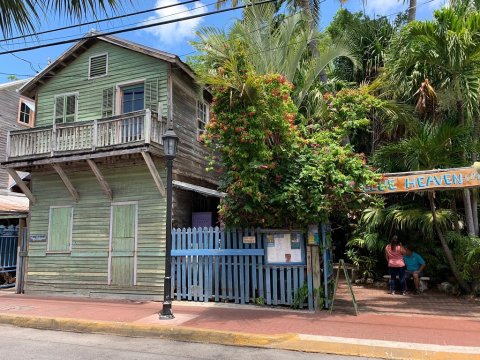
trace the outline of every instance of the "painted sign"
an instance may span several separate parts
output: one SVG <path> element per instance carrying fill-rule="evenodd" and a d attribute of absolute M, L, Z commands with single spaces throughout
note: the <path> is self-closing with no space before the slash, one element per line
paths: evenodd
<path fill-rule="evenodd" d="M 267 250 L 266 248 L 267 256 L 267 263 L 272 264 L 304 264 L 304 259 L 302 241 L 302 235 L 299 233 L 276 233 L 274 234 L 267 234 L 266 236 Z"/>
<path fill-rule="evenodd" d="M 255 236 L 243 236 L 243 243 L 246 244 L 254 244 L 256 243 L 256 239 Z"/>
<path fill-rule="evenodd" d="M 40 235 L 30 235 L 30 242 L 45 242 L 47 240 L 47 236 L 44 234 Z"/>
<path fill-rule="evenodd" d="M 380 183 L 375 187 L 365 188 L 364 191 L 368 193 L 379 194 L 433 190 L 476 187 L 480 187 L 480 174 L 472 167 L 462 168 L 439 170 L 413 172 L 409 173 L 388 174 L 384 175 Z"/>

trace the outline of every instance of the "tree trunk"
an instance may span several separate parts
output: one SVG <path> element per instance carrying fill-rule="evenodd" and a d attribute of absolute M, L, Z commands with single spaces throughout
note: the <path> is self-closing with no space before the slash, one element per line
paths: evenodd
<path fill-rule="evenodd" d="M 476 192 L 473 189 L 471 192 L 471 199 L 472 211 L 474 230 L 475 236 L 479 237 L 478 236 L 479 234 L 479 230 L 478 211 L 478 201 Z"/>
<path fill-rule="evenodd" d="M 409 4 L 408 13 L 408 22 L 414 21 L 416 19 L 417 1 L 418 0 L 410 0 Z"/>
<path fill-rule="evenodd" d="M 478 191 L 472 189 L 471 193 L 472 195 L 471 199 L 472 207 L 472 212 L 475 232 L 475 236 L 479 237 L 479 232 L 478 209 Z M 473 132 L 473 144 L 472 159 L 472 163 L 476 162 L 478 158 L 477 150 L 478 144 L 478 140 L 480 136 L 480 117 L 477 116 L 474 123 Z"/>
<path fill-rule="evenodd" d="M 459 219 L 455 196 L 453 192 L 451 194 L 451 201 L 450 199 L 451 205 L 451 210 L 454 212 L 455 216 L 454 228 L 456 232 L 460 233 Z"/>
<path fill-rule="evenodd" d="M 429 200 L 432 214 L 433 224 L 435 230 L 442 246 L 443 250 L 448 262 L 453 275 L 462 289 L 466 292 L 470 292 L 470 287 L 463 278 L 462 278 L 454 259 L 451 251 L 445 238 L 444 237 L 442 232 L 438 224 L 437 219 L 436 210 L 434 200 L 434 192 L 429 192 Z"/>
<path fill-rule="evenodd" d="M 471 236 L 475 236 L 475 231 L 474 220 L 473 216 L 471 200 L 470 191 L 469 189 L 464 189 L 463 194 L 464 205 L 465 211 L 465 217 L 467 228 L 468 234 Z"/>

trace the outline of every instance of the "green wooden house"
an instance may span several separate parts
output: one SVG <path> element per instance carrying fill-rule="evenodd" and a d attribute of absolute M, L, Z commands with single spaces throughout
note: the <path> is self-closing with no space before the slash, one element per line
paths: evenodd
<path fill-rule="evenodd" d="M 24 254 L 27 266 L 24 282 L 24 293 L 156 300 L 163 295 L 166 202 L 165 195 L 165 165 L 162 142 L 167 120 L 171 119 L 180 141 L 178 154 L 174 164 L 173 226 L 191 226 L 192 214 L 214 214 L 218 202 L 215 177 L 205 171 L 207 154 L 199 137 L 208 121 L 209 94 L 198 90 L 192 70 L 176 56 L 111 36 L 85 37 L 20 89 L 21 95 L 35 101 L 35 122 L 31 129 L 10 131 L 7 140 L 7 158 L 3 165 L 30 199 L 30 214 L 28 220 L 28 251 Z M 16 171 L 31 172 L 30 188 L 24 184 Z"/>

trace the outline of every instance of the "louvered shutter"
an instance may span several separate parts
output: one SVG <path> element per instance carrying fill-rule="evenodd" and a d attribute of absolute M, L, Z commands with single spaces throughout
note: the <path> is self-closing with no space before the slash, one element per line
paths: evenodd
<path fill-rule="evenodd" d="M 66 98 L 65 118 L 65 122 L 74 122 L 75 120 L 76 114 L 77 100 L 77 96 L 75 95 L 67 95 Z"/>
<path fill-rule="evenodd" d="M 113 116 L 114 102 L 114 91 L 113 87 L 110 87 L 103 89 L 102 102 L 102 117 L 104 118 L 108 117 Z"/>
<path fill-rule="evenodd" d="M 62 123 L 64 118 L 64 96 L 59 96 L 55 98 L 55 120 L 54 118 L 55 123 Z"/>
<path fill-rule="evenodd" d="M 89 78 L 93 78 L 106 75 L 107 73 L 107 69 L 108 55 L 106 54 L 102 54 L 102 55 L 90 57 L 89 76 Z"/>
<path fill-rule="evenodd" d="M 158 82 L 159 84 L 158 78 L 154 78 L 156 79 L 147 79 L 146 83 L 145 84 L 145 104 L 146 108 L 156 112 L 158 111 Z"/>

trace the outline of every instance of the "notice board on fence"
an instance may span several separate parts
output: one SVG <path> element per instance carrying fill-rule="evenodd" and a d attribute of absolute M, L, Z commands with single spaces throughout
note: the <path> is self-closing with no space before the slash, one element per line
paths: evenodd
<path fill-rule="evenodd" d="M 268 264 L 287 265 L 303 265 L 305 260 L 303 237 L 301 233 L 275 233 L 266 235 L 266 259 Z"/>

